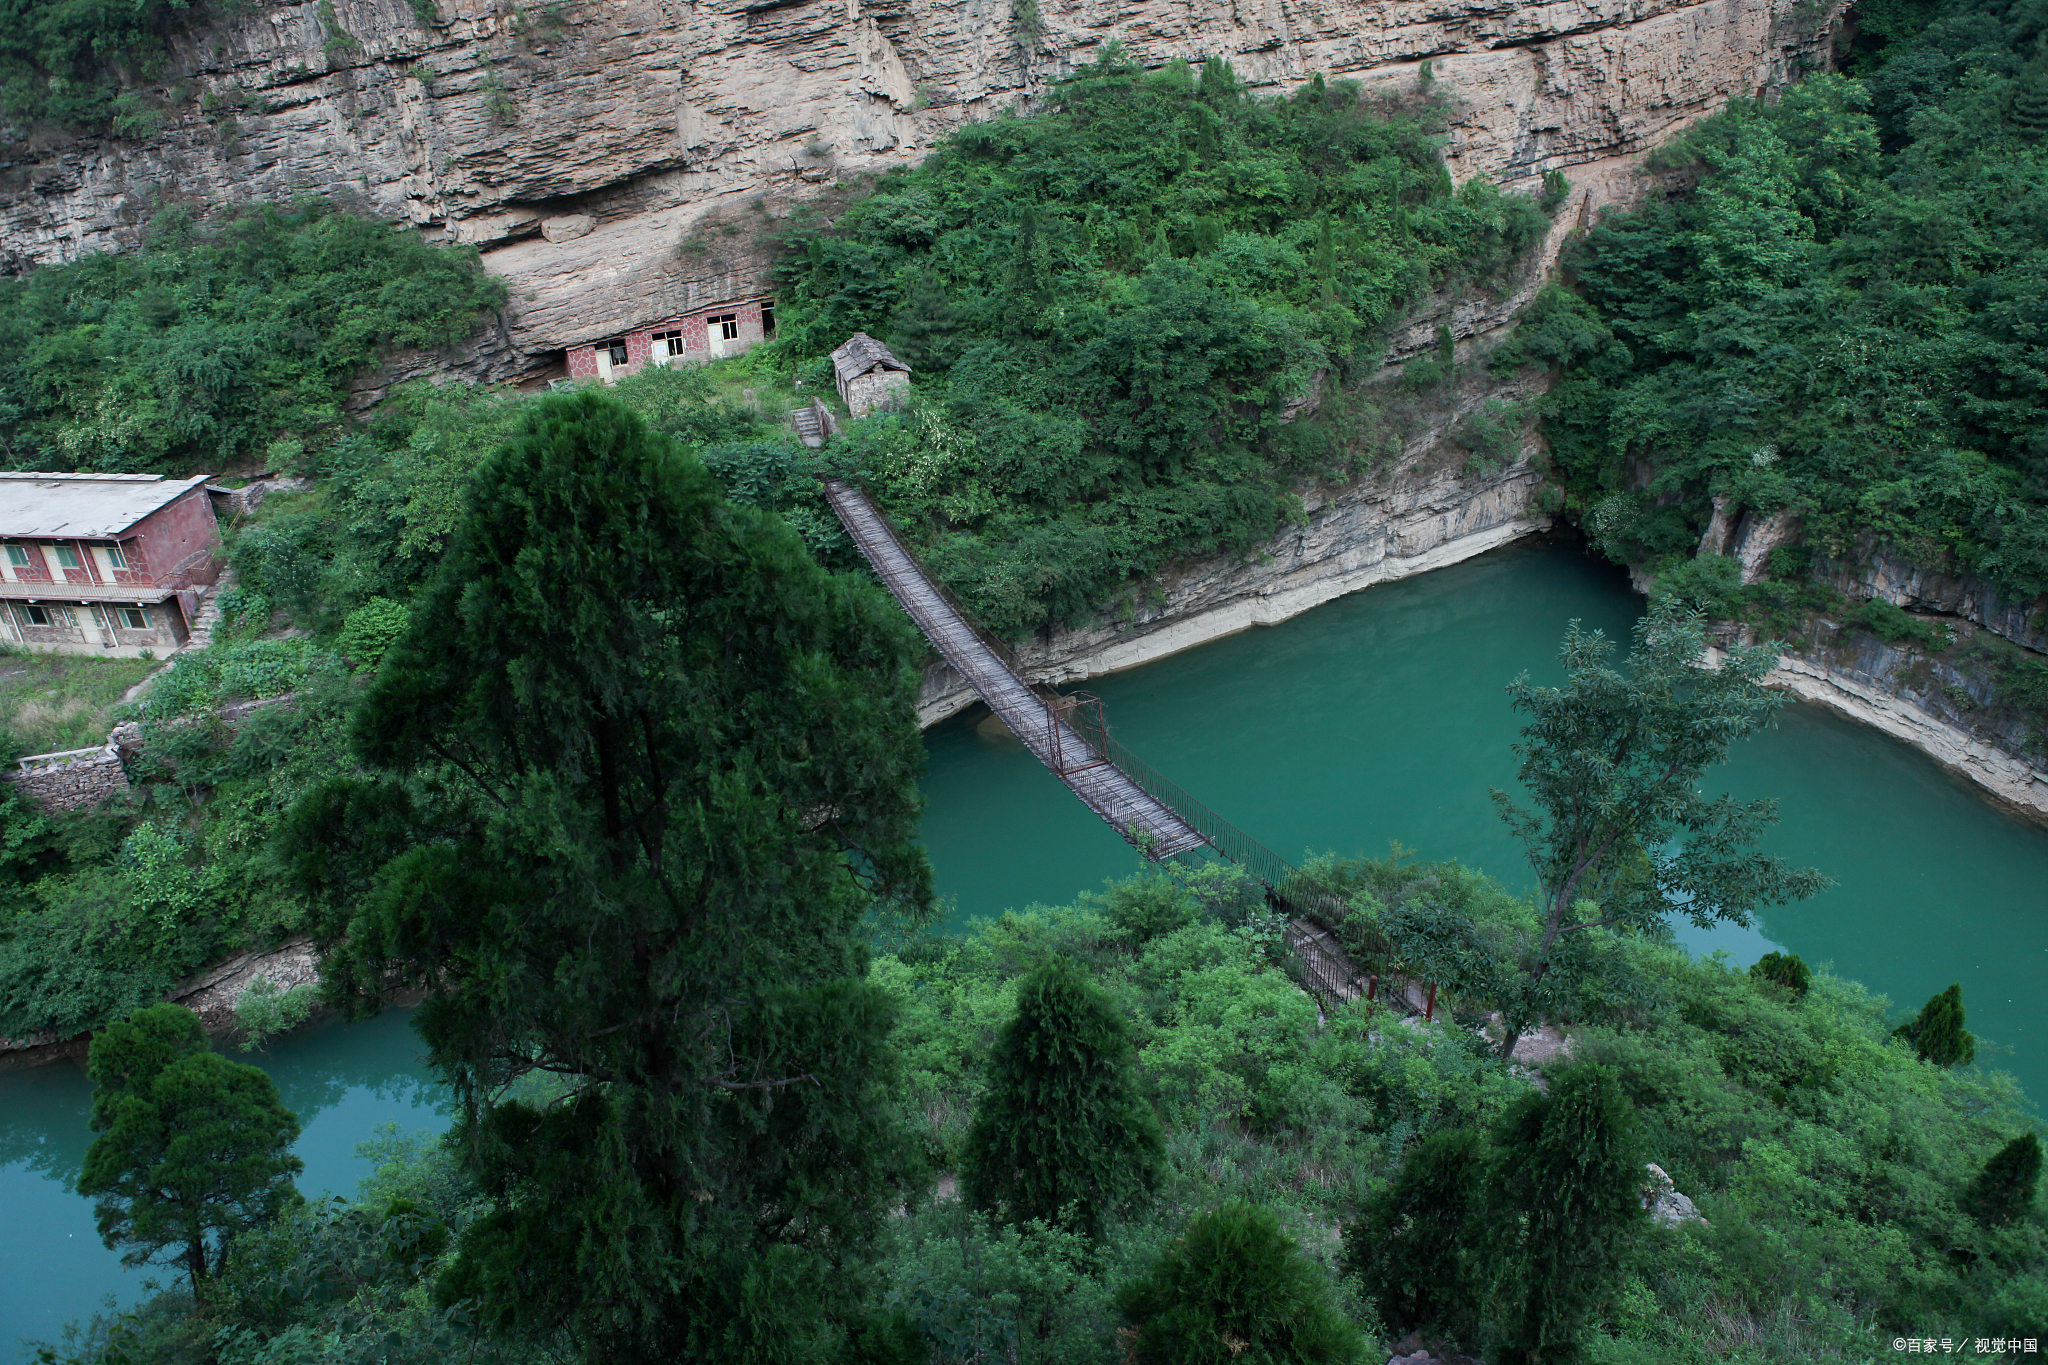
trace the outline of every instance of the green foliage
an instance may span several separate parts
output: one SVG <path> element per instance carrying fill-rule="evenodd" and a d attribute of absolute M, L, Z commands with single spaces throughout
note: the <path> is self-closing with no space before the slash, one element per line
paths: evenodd
<path fill-rule="evenodd" d="M 1730 620 L 1737 612 L 1742 588 L 1740 564 L 1734 558 L 1718 554 L 1705 554 L 1692 558 L 1680 559 L 1658 570 L 1650 595 L 1655 604 L 1671 603 L 1676 610 L 1712 620 Z"/>
<path fill-rule="evenodd" d="M 1600 1065 L 1579 1064 L 1552 1075 L 1548 1092 L 1526 1096 L 1506 1114 L 1495 1135 L 1496 1157 L 1488 1179 L 1485 1204 L 1500 1265 L 1502 1343 L 1496 1357 L 1507 1365 L 1548 1365 L 1580 1359 L 1596 1307 L 1620 1278 L 1630 1232 L 1645 1219 L 1640 1195 L 1645 1176 L 1641 1126 L 1617 1072 Z"/>
<path fill-rule="evenodd" d="M 1702 928 L 1722 920 L 1744 925 L 1758 906 L 1810 896 L 1826 883 L 1816 871 L 1794 869 L 1755 846 L 1775 817 L 1775 801 L 1708 800 L 1697 788 L 1701 775 L 1724 758 L 1731 743 L 1768 725 L 1781 700 L 1760 683 L 1777 658 L 1774 649 L 1733 648 L 1714 671 L 1699 668 L 1703 645 L 1699 619 L 1665 601 L 1639 623 L 1625 674 L 1608 663 L 1609 642 L 1570 623 L 1560 656 L 1569 680 L 1564 688 L 1540 688 L 1522 675 L 1509 688 L 1514 707 L 1530 718 L 1516 747 L 1520 778 L 1541 810 L 1525 811 L 1496 789 L 1494 800 L 1526 849 L 1539 880 L 1543 937 L 1530 959 L 1523 985 L 1506 1003 L 1509 1055 L 1522 1026 L 1559 1002 L 1586 976 L 1607 975 L 1587 933 L 1600 926 L 1633 933 L 1655 932 L 1675 904 Z"/>
<path fill-rule="evenodd" d="M 135 4 L 112 0 L 6 0 L 0 7 L 0 113 L 25 124 L 44 121 L 90 131 L 112 131 L 121 136 L 146 136 L 146 127 L 138 122 L 138 93 L 121 87 L 151 82 L 168 54 L 169 40 L 187 23 L 189 0 L 142 0 Z"/>
<path fill-rule="evenodd" d="M 374 668 L 395 641 L 404 634 L 409 622 L 409 611 L 405 604 L 385 597 L 374 597 L 348 614 L 344 619 L 336 644 L 343 658 L 360 667 Z"/>
<path fill-rule="evenodd" d="M 299 1133 L 298 1121 L 280 1102 L 275 1085 L 260 1069 L 233 1063 L 208 1050 L 197 1017 L 181 1006 L 165 1004 L 142 1009 L 94 1037 L 88 1067 L 95 1086 L 91 1126 L 98 1135 L 87 1153 L 78 1192 L 97 1201 L 97 1229 L 108 1247 L 124 1246 L 123 1264 L 136 1265 L 167 1259 L 185 1266 L 194 1287 L 216 1269 L 228 1238 L 271 1220 L 299 1198 L 290 1181 L 304 1166 L 288 1149 Z"/>
<path fill-rule="evenodd" d="M 355 1014 L 375 1010 L 392 990 L 425 990 L 417 1023 L 436 1068 L 472 1103 L 461 1159 L 491 1200 L 436 1290 L 444 1305 L 471 1299 L 492 1331 L 531 1337 L 565 1330 L 596 1360 L 816 1358 L 843 1335 L 859 1301 L 862 1261 L 910 1176 L 910 1151 L 891 1109 L 893 1001 L 864 980 L 863 915 L 879 900 L 920 908 L 929 900 L 929 870 L 914 840 L 919 802 L 908 626 L 870 583 L 823 573 L 778 521 L 725 499 L 706 471 L 608 395 L 583 389 L 526 403 L 518 435 L 479 470 L 451 545 L 370 687 L 354 727 L 362 773 L 339 776 L 301 802 L 285 835 L 297 882 L 320 908 L 316 927 L 332 999 Z M 506 1082 L 538 1069 L 561 1074 L 561 1092 L 542 1104 L 506 1093 Z"/>
<path fill-rule="evenodd" d="M 1394 1180 L 1367 1207 L 1363 1216 L 1346 1231 L 1346 1259 L 1391 1332 L 1403 1334 L 1412 1330 L 1440 1331 L 1458 1339 L 1470 1339 L 1477 1331 L 1477 1313 L 1483 1298 L 1483 1228 L 1480 1222 L 1482 1185 L 1488 1154 L 1483 1136 L 1470 1128 L 1455 1128 L 1434 1133 L 1408 1151 Z"/>
<path fill-rule="evenodd" d="M 902 342 L 921 396 L 910 413 L 866 420 L 830 456 L 843 471 L 865 477 L 935 570 L 995 630 L 1008 633 L 1097 609 L 1116 589 L 1185 554 L 1249 546 L 1297 514 L 1296 485 L 1308 478 L 1354 478 L 1378 456 L 1370 405 L 1353 391 L 1375 371 L 1385 328 L 1425 288 L 1451 278 L 1497 278 L 1548 226 L 1534 199 L 1504 195 L 1483 176 L 1454 191 L 1437 152 L 1435 106 L 1419 116 L 1383 112 L 1355 85 L 1314 80 L 1286 98 L 1253 99 L 1222 60 L 1152 72 L 1108 51 L 1097 64 L 1052 89 L 1043 112 L 970 124 L 953 133 L 921 166 L 881 177 L 835 221 L 795 231 L 784 262 L 778 351 L 819 356 L 857 329 Z M 1288 421 L 1288 408 L 1315 390 L 1341 395 L 1320 418 Z"/>
<path fill-rule="evenodd" d="M 245 1035 L 240 1045 L 243 1051 L 253 1051 L 274 1035 L 290 1030 L 310 1018 L 318 1003 L 319 987 L 309 983 L 281 989 L 268 975 L 259 975 L 244 990 L 233 1006 L 237 1023 Z"/>
<path fill-rule="evenodd" d="M 1917 1057 L 1938 1067 L 1967 1066 L 1975 1057 L 1975 1038 L 1964 1027 L 1965 1015 L 1959 982 L 1932 997 L 1915 1018 L 1894 1031 L 1894 1035 L 1912 1047 Z"/>
<path fill-rule="evenodd" d="M 1120 1295 L 1120 1305 L 1130 1325 L 1125 1358 L 1139 1365 L 1319 1365 L 1365 1361 L 1365 1339 L 1340 1313 L 1327 1271 L 1303 1254 L 1269 1209 L 1235 1199 L 1193 1219 L 1150 1272 Z"/>
<path fill-rule="evenodd" d="M 1974 1218 L 1988 1225 L 2008 1224 L 2020 1220 L 2032 1211 L 2043 1163 L 2042 1144 L 2037 1134 L 2025 1133 L 2013 1139 L 1994 1154 L 1964 1192 L 1961 1207 Z"/>
<path fill-rule="evenodd" d="M 1837 557 L 1869 535 L 1931 565 L 1945 555 L 2023 597 L 2048 589 L 2048 367 L 2043 336 L 2026 321 L 2048 308 L 2041 263 L 2048 251 L 2048 174 L 2030 118 L 2041 83 L 2037 16 L 1990 0 L 1948 0 L 1922 6 L 1910 27 L 1872 18 L 1891 35 L 1851 76 L 1816 73 L 1768 104 L 1737 101 L 1659 155 L 1682 190 L 1596 224 L 1569 262 L 1594 333 L 1582 344 L 1546 357 L 1561 373 L 1546 403 L 1546 429 L 1562 481 L 1584 508 L 1636 484 L 1633 468 L 1652 468 L 1651 496 L 1674 497 L 1696 536 L 1716 493 L 1755 510 L 1796 509 L 1814 546 Z"/>
<path fill-rule="evenodd" d="M 503 284 L 483 274 L 473 249 L 430 247 L 414 231 L 340 212 L 310 198 L 286 207 L 266 206 L 202 229 L 174 209 L 158 214 L 141 253 L 94 255 L 0 283 L 0 426 L 16 468 L 186 471 L 261 454 L 279 435 L 300 437 L 339 430 L 349 380 L 395 347 L 437 347 L 463 339 L 478 327 L 480 312 L 503 303 Z"/>
<path fill-rule="evenodd" d="M 1773 952 L 1765 953 L 1748 971 L 1756 980 L 1772 982 L 1785 988 L 1793 998 L 1804 998 L 1811 989 L 1812 972 L 1798 955 Z"/>
<path fill-rule="evenodd" d="M 1070 1223 L 1089 1237 L 1099 1234 L 1103 1221 L 1157 1183 L 1161 1141 L 1157 1122 L 1136 1086 L 1128 1029 L 1109 1000 L 1069 968 L 1048 965 L 1021 983 L 1015 1013 L 991 1055 L 988 1089 L 966 1139 L 963 1161 L 965 1191 L 975 1204 L 1007 1222 Z"/>

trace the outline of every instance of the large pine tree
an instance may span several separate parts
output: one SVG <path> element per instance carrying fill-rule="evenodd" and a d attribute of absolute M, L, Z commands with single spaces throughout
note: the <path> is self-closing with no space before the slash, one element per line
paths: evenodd
<path fill-rule="evenodd" d="M 909 1172 L 911 1145 L 892 1117 L 891 1000 L 867 981 L 863 915 L 882 898 L 913 907 L 929 903 L 929 867 L 914 840 L 920 804 L 909 625 L 871 583 L 822 571 L 779 520 L 727 501 L 708 473 L 610 397 L 586 391 L 536 400 L 520 434 L 478 472 L 465 521 L 358 713 L 355 740 L 365 770 L 333 781 L 297 809 L 290 830 L 300 882 L 326 909 L 320 936 L 335 999 L 360 1014 L 407 988 L 426 993 L 416 1024 L 465 1107 L 460 1152 L 493 1206 L 465 1235 L 443 1289 L 503 1332 L 567 1331 L 595 1362 L 814 1360 L 830 1355 L 857 1313 L 868 1249 Z"/>
<path fill-rule="evenodd" d="M 258 1068 L 233 1062 L 211 1051 L 196 1015 L 180 1005 L 162 1004 L 141 1009 L 95 1036 L 87 1067 L 95 1086 L 90 1124 L 98 1135 L 86 1155 L 77 1189 L 97 1202 L 97 1227 L 107 1247 L 124 1247 L 123 1264 L 136 1265 L 164 1260 L 183 1265 L 195 1286 L 215 1271 L 233 1234 L 267 1221 L 299 1198 L 291 1180 L 304 1166 L 289 1150 L 299 1133 L 298 1119 L 281 1103 L 275 1084 Z"/>

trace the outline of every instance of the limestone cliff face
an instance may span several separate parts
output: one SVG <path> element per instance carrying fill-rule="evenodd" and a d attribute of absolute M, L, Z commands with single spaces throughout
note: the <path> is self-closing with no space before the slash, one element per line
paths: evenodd
<path fill-rule="evenodd" d="M 542 373 L 562 347 L 759 287 L 762 262 L 748 245 L 769 215 L 847 173 L 917 160 L 950 127 L 1020 106 L 1113 40 L 1148 63 L 1222 55 L 1261 88 L 1286 88 L 1316 73 L 1412 87 L 1423 59 L 1462 106 L 1446 150 L 1455 174 L 1529 182 L 1549 168 L 1568 169 L 1579 189 L 1567 223 L 1623 195 L 1632 159 L 1729 98 L 1779 84 L 1825 48 L 1830 9 L 1779 0 L 1578 0 L 1574 3 L 1406 0 L 1037 0 L 1038 37 L 1026 44 L 1011 0 L 541 0 L 418 0 L 427 24 L 407 0 L 282 4 L 183 38 L 156 91 L 166 122 L 148 141 L 42 138 L 0 165 L 0 269 L 131 244 L 150 211 L 168 202 L 207 207 L 308 193 L 352 195 L 368 207 L 484 248 L 488 267 L 508 278 L 513 304 L 503 330 L 480 347 L 487 372 L 506 377 Z"/>
<path fill-rule="evenodd" d="M 1766 683 L 1807 701 L 1818 703 L 1921 749 L 1949 770 L 1972 781 L 2015 812 L 2048 823 L 2048 772 L 2034 718 L 1999 702 L 1987 681 L 1913 647 L 1890 644 L 1866 633 L 1819 622 L 1807 638 L 1784 650 Z"/>
<path fill-rule="evenodd" d="M 1156 578 L 1156 596 L 1124 615 L 1110 609 L 1085 626 L 1042 631 L 1015 649 L 1031 680 L 1060 686 L 1142 664 L 1254 626 L 1271 625 L 1358 589 L 1447 566 L 1546 528 L 1551 519 L 1532 505 L 1541 477 L 1532 466 L 1533 443 L 1513 465 L 1497 472 L 1467 476 L 1441 467 L 1446 427 L 1488 398 L 1516 399 L 1525 396 L 1511 386 L 1474 385 L 1454 407 L 1412 434 L 1400 459 L 1384 472 L 1332 493 L 1312 492 L 1304 499 L 1305 523 L 1287 528 L 1250 553 L 1185 560 Z M 919 701 L 920 722 L 929 726 L 975 704 L 976 696 L 959 675 L 941 663 L 928 667 Z"/>

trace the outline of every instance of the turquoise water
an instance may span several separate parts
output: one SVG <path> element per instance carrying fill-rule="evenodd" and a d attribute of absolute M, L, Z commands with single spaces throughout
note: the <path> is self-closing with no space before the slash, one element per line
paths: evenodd
<path fill-rule="evenodd" d="M 97 1237 L 90 1203 L 70 1190 L 93 1134 L 88 1130 L 91 1090 L 81 1059 L 0 1074 L 0 1280 L 0 1360 L 15 1360 L 20 1338 L 55 1341 L 65 1324 L 101 1310 L 109 1296 L 124 1305 L 141 1297 L 149 1280 L 171 1283 L 177 1275 L 163 1266 L 127 1271 Z M 261 1054 L 230 1054 L 261 1066 L 277 1082 L 283 1102 L 299 1117 L 303 1132 L 294 1149 L 307 1167 L 298 1187 L 311 1198 L 327 1192 L 352 1194 L 372 1165 L 355 1151 L 382 1123 L 395 1122 L 405 1131 L 446 1129 L 449 1111 L 421 1059 L 423 1049 L 404 1010 L 352 1027 L 331 1019 L 296 1031 Z"/>
<path fill-rule="evenodd" d="M 1152 765 L 1284 857 L 1315 851 L 1380 854 L 1395 840 L 1429 858 L 1461 858 L 1522 889 L 1529 874 L 1487 797 L 1489 786 L 1513 786 L 1516 722 L 1503 689 L 1520 670 L 1557 682 L 1556 642 L 1572 617 L 1623 642 L 1641 607 L 1620 577 L 1565 546 L 1520 546 L 1414 580 L 1374 588 L 1299 617 L 1096 683 L 1117 734 Z M 1768 911 L 1756 930 L 1681 931 L 1694 949 L 1725 948 L 1741 962 L 1779 944 L 1911 1006 L 1959 980 L 1983 1059 L 2019 1075 L 2036 1097 L 2048 1094 L 2039 981 L 2048 978 L 2048 831 L 2012 819 L 1911 749 L 1810 707 L 1787 706 L 1776 729 L 1744 743 L 1715 779 L 1737 794 L 1780 797 L 1784 817 L 1769 841 L 1776 852 L 1820 868 L 1839 883 L 1812 902 Z M 1014 742 L 967 716 L 932 731 L 924 834 L 955 921 L 1034 902 L 1056 904 L 1137 866 L 1137 856 Z M 109 1293 L 131 1302 L 154 1272 L 123 1272 L 94 1234 L 89 1204 L 68 1190 L 88 1142 L 89 1087 L 79 1066 L 66 1064 L 0 1075 L 0 1361 L 17 1337 L 53 1338 L 65 1321 L 91 1313 Z M 288 1037 L 259 1058 L 303 1121 L 304 1190 L 350 1192 L 369 1168 L 353 1151 L 382 1121 L 438 1130 L 447 1120 L 402 1011 L 361 1026 L 327 1023 Z"/>
<path fill-rule="evenodd" d="M 1433 574 L 1367 590 L 1286 622 L 1086 685 L 1104 699 L 1113 731 L 1154 768 L 1285 858 L 1321 851 L 1383 855 L 1394 840 L 1428 858 L 1458 858 L 1525 890 L 1531 874 L 1488 797 L 1489 787 L 1514 788 L 1516 722 L 1504 688 L 1523 669 L 1540 681 L 1562 681 L 1554 652 L 1573 617 L 1624 645 L 1642 606 L 1621 575 L 1564 546 L 1516 546 Z M 2041 982 L 2048 979 L 2048 831 L 2005 814 L 1915 750 L 1810 705 L 1787 705 L 1776 728 L 1742 743 L 1709 782 L 1744 797 L 1776 796 L 1782 817 L 1767 846 L 1837 881 L 1813 901 L 1767 910 L 1755 929 L 1679 930 L 1695 952 L 1723 948 L 1744 964 L 1777 945 L 1912 1007 L 1959 980 L 1981 1059 L 2018 1075 L 2035 1098 L 2048 1095 Z M 967 715 L 932 731 L 925 835 L 955 922 L 1034 902 L 1066 903 L 1077 889 L 1135 869 L 1138 857 L 1009 737 Z"/>

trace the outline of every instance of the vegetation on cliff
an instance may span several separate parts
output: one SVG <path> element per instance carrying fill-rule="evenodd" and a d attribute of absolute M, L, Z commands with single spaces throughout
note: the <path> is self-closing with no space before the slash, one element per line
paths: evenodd
<path fill-rule="evenodd" d="M 1298 512 L 1297 485 L 1311 479 L 1347 480 L 1387 455 L 1391 432 L 1353 387 L 1380 365 L 1386 326 L 1424 289 L 1453 281 L 1483 288 L 1546 232 L 1549 220 L 1535 199 L 1504 195 L 1484 176 L 1454 190 L 1437 148 L 1444 109 L 1425 95 L 1397 105 L 1317 77 L 1288 97 L 1252 98 L 1220 59 L 1150 72 L 1114 52 L 1050 92 L 1044 112 L 964 126 L 916 168 L 889 173 L 828 226 L 793 234 L 781 308 L 781 350 L 809 361 L 861 328 L 886 339 L 917 373 L 920 401 L 912 415 L 863 422 L 843 455 L 922 544 L 930 563 L 993 629 L 1008 633 L 1088 611 L 1180 555 L 1251 546 Z"/>
<path fill-rule="evenodd" d="M 351 379 L 397 347 L 441 347 L 477 332 L 484 311 L 504 303 L 504 284 L 484 274 L 473 248 L 430 246 L 409 228 L 337 211 L 323 200 L 304 199 L 199 224 L 178 208 L 156 214 L 140 252 L 97 254 L 0 282 L 0 458 L 15 469 L 192 472 L 243 462 L 288 461 L 300 447 L 325 445 L 348 428 L 343 410 Z"/>
<path fill-rule="evenodd" d="M 1693 554 L 1717 496 L 1733 507 L 1798 515 L 1804 542 L 1774 563 L 1774 575 L 1797 584 L 1812 555 L 1839 557 L 1874 540 L 1921 564 L 1954 563 L 2023 598 L 2048 590 L 2048 345 L 2037 323 L 2048 307 L 2048 18 L 2039 6 L 1990 0 L 1888 5 L 1870 17 L 1849 75 L 1815 75 L 1768 103 L 1736 102 L 1656 155 L 1651 203 L 1601 219 L 1567 260 L 1575 293 L 1555 289 L 1530 315 L 1502 360 L 1543 361 L 1560 376 L 1543 409 L 1556 475 L 1603 549 L 1620 560 L 1654 565 Z"/>

